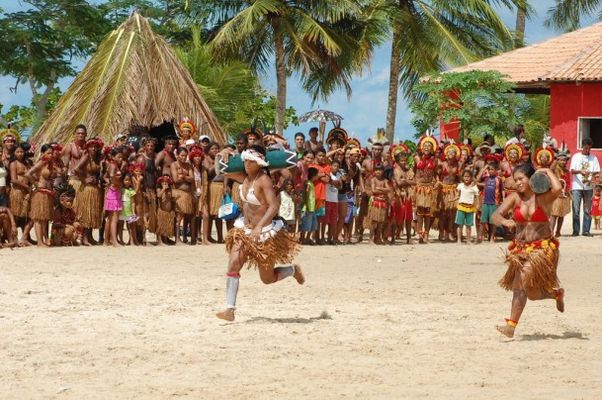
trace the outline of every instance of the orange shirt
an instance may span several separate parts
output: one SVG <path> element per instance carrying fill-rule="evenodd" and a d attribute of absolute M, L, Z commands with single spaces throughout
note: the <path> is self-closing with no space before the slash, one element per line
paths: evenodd
<path fill-rule="evenodd" d="M 326 183 L 320 179 L 315 182 L 315 200 L 321 200 L 326 201 Z M 314 164 L 309 166 L 315 168 L 322 174 L 328 176 L 330 175 L 331 171 L 330 165 L 325 164 L 321 166 L 317 164 Z"/>

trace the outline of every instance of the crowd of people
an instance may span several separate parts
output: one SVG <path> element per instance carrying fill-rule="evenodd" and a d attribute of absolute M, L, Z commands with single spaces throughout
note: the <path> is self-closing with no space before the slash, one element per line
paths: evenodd
<path fill-rule="evenodd" d="M 77 126 L 74 141 L 66 145 L 47 143 L 36 149 L 9 133 L 3 137 L 0 170 L 0 245 L 8 247 L 24 246 L 119 245 L 146 245 L 148 233 L 155 234 L 155 244 L 206 243 L 224 243 L 223 229 L 231 230 L 233 219 L 222 220 L 219 212 L 225 201 L 235 203 L 241 211 L 240 182 L 219 173 L 216 164 L 254 145 L 295 152 L 296 168 L 273 170 L 270 175 L 280 202 L 279 216 L 301 244 L 330 245 L 353 244 L 367 240 L 375 244 L 393 244 L 397 241 L 427 243 L 433 239 L 431 232 L 436 229 L 438 241 L 476 243 L 486 240 L 493 241 L 500 235 L 510 238 L 514 232 L 495 225 L 492 216 L 503 200 L 517 189 L 512 170 L 526 161 L 538 168 L 550 168 L 564 186 L 550 213 L 549 221 L 555 235 L 559 237 L 564 217 L 573 210 L 573 235 L 580 232 L 580 201 L 584 203 L 583 235 L 589 236 L 592 217 L 599 228 L 600 206 L 599 163 L 590 153 L 591 143 L 585 139 L 582 151 L 571 158 L 565 148 L 542 147 L 530 152 L 521 137 L 521 131 L 502 148 L 495 144 L 492 136 L 486 135 L 483 142 L 474 147 L 469 143 L 440 142 L 428 133 L 421 138 L 413 151 L 407 144 L 390 144 L 383 140 L 372 140 L 366 148 L 339 127 L 332 129 L 322 143 L 317 127 L 310 129 L 308 137 L 298 132 L 291 146 L 281 135 L 250 129 L 238 135 L 234 144 L 221 146 L 206 135 L 197 136 L 193 121 L 185 120 L 178 125 L 177 134 L 158 141 L 140 128 L 116 137 L 114 143 L 106 144 L 99 138 L 89 136 L 85 126 Z"/>

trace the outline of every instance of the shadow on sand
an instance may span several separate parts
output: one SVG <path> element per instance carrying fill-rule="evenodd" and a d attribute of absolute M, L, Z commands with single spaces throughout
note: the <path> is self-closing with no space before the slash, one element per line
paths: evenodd
<path fill-rule="evenodd" d="M 247 323 L 262 323 L 260 322 L 276 323 L 304 324 L 312 323 L 316 321 L 323 320 L 331 320 L 332 318 L 325 310 L 320 315 L 316 317 L 304 318 L 294 317 L 296 318 L 279 318 L 259 317 L 255 317 L 247 321 Z"/>
<path fill-rule="evenodd" d="M 551 340 L 577 339 L 580 340 L 588 340 L 590 339 L 580 332 L 566 331 L 561 335 L 551 334 L 537 333 L 529 335 L 521 335 L 519 340 L 522 341 Z"/>

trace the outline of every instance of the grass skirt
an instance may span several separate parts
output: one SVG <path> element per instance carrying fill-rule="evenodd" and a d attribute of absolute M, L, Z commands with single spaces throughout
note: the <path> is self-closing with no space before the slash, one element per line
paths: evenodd
<path fill-rule="evenodd" d="M 243 206 L 242 201 L 240 194 L 240 183 L 239 183 L 235 181 L 233 184 L 231 192 L 231 197 L 232 201 L 238 205 L 239 209 L 243 210 L 242 209 Z"/>
<path fill-rule="evenodd" d="M 76 210 L 77 221 L 86 229 L 97 229 L 101 227 L 102 218 L 101 193 L 99 188 L 94 185 L 81 185 L 76 194 L 76 198 L 78 206 Z"/>
<path fill-rule="evenodd" d="M 443 184 L 441 188 L 439 197 L 440 199 L 440 204 L 439 209 L 442 211 L 455 211 L 457 207 L 457 201 L 458 195 L 457 184 Z"/>
<path fill-rule="evenodd" d="M 226 251 L 229 253 L 236 244 L 240 245 L 241 251 L 247 259 L 246 263 L 248 267 L 263 268 L 268 269 L 272 268 L 277 264 L 290 264 L 300 249 L 300 245 L 294 238 L 284 227 L 284 223 L 280 220 L 273 221 L 271 225 L 264 227 L 259 241 L 255 241 L 251 238 L 249 229 L 244 226 L 244 220 L 239 219 L 235 222 L 235 226 L 228 233 L 226 240 Z"/>
<path fill-rule="evenodd" d="M 550 292 L 559 285 L 557 274 L 557 267 L 559 258 L 558 241 L 554 239 L 541 240 L 541 241 L 518 244 L 514 241 L 510 243 L 508 252 L 505 258 L 508 268 L 505 274 L 499 282 L 500 286 L 507 290 L 521 289 L 525 290 L 538 289 L 542 289 Z M 521 278 L 516 286 L 514 281 L 516 273 L 521 273 Z"/>
<path fill-rule="evenodd" d="M 223 182 L 211 182 L 209 189 L 209 214 L 212 216 L 217 216 L 222 203 L 224 192 L 224 186 Z"/>
<path fill-rule="evenodd" d="M 428 184 L 417 184 L 414 193 L 414 199 L 413 203 L 416 208 L 418 215 L 429 216 L 433 216 L 436 211 L 437 207 L 437 195 L 438 191 L 434 189 L 434 184 L 430 183 Z"/>
<path fill-rule="evenodd" d="M 155 232 L 157 228 L 157 197 L 155 189 L 147 189 L 145 192 L 146 196 L 144 198 L 144 218 L 146 229 L 150 232 Z"/>
<path fill-rule="evenodd" d="M 52 219 L 54 212 L 54 192 L 44 189 L 39 189 L 33 192 L 31 199 L 30 211 L 29 213 L 30 219 L 40 221 L 47 221 Z"/>
<path fill-rule="evenodd" d="M 9 201 L 10 209 L 13 214 L 15 218 L 27 218 L 29 213 L 30 197 L 29 193 L 20 189 L 13 187 L 9 193 Z"/>
<path fill-rule="evenodd" d="M 174 189 L 172 193 L 175 200 L 176 209 L 176 213 L 180 214 L 189 215 L 194 214 L 194 208 L 193 197 L 191 193 L 183 190 L 178 189 Z"/>
<path fill-rule="evenodd" d="M 162 236 L 170 238 L 175 236 L 175 211 L 165 211 L 159 208 L 157 211 L 157 220 L 156 235 Z"/>
<path fill-rule="evenodd" d="M 568 196 L 564 198 L 559 197 L 553 202 L 552 207 L 551 216 L 559 217 L 563 217 L 571 212 L 571 198 Z"/>
<path fill-rule="evenodd" d="M 388 212 L 388 205 L 387 201 L 381 198 L 373 197 L 368 211 L 368 220 L 372 223 L 382 223 L 387 220 Z"/>

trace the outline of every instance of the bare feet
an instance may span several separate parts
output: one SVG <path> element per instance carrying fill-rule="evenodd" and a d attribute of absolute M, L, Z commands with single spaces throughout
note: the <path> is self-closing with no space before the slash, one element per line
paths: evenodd
<path fill-rule="evenodd" d="M 515 328 L 511 326 L 506 324 L 507 325 L 500 325 L 496 326 L 496 330 L 497 330 L 503 335 L 509 338 L 513 338 L 514 334 Z"/>
<path fill-rule="evenodd" d="M 216 312 L 216 316 L 221 319 L 228 321 L 234 321 L 235 318 L 234 309 L 229 308 L 225 310 L 217 313 Z"/>
<path fill-rule="evenodd" d="M 559 288 L 556 292 L 556 307 L 559 312 L 564 312 L 565 305 L 564 304 L 564 298 L 565 292 L 563 288 Z"/>
<path fill-rule="evenodd" d="M 305 278 L 300 265 L 298 264 L 293 264 L 294 270 L 293 276 L 298 283 L 298 284 L 303 285 L 305 281 Z"/>
<path fill-rule="evenodd" d="M 27 240 L 23 239 L 20 241 L 19 242 L 19 247 L 29 247 L 30 245 L 30 244 Z"/>

